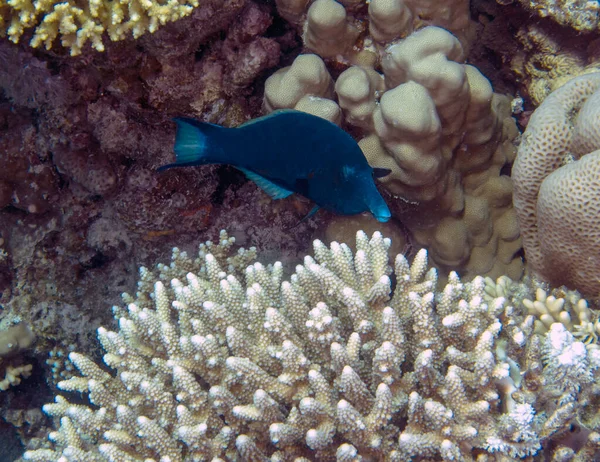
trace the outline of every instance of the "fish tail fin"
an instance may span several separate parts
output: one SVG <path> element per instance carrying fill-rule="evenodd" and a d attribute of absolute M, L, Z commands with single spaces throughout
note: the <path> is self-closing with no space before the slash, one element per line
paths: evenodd
<path fill-rule="evenodd" d="M 158 168 L 159 172 L 170 168 L 205 164 L 212 162 L 207 158 L 208 150 L 208 140 L 213 133 L 223 128 L 209 123 L 200 122 L 190 118 L 179 117 L 174 119 L 177 125 L 177 129 L 174 150 L 176 157 L 175 163 L 165 165 Z"/>

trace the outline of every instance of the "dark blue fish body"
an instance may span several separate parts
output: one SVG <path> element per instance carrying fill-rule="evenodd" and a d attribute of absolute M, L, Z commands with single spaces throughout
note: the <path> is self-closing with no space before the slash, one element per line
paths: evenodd
<path fill-rule="evenodd" d="M 361 150 L 352 137 L 336 125 L 322 118 L 295 110 L 282 110 L 254 120 L 236 128 L 227 128 L 186 118 L 176 118 L 178 128 L 175 145 L 176 163 L 163 166 L 160 170 L 175 167 L 210 164 L 230 164 L 241 170 L 274 198 L 283 198 L 295 192 L 309 198 L 319 206 L 338 214 L 349 215 L 369 211 L 380 221 L 387 221 L 390 216 L 389 209 L 374 184 L 374 169 L 369 166 Z M 387 172 L 375 171 L 380 175 Z"/>

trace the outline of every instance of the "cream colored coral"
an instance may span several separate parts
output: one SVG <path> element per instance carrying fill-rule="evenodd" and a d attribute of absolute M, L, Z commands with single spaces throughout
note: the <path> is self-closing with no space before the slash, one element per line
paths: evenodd
<path fill-rule="evenodd" d="M 464 51 L 458 39 L 446 30 L 432 26 L 423 28 L 384 48 L 375 47 L 382 58 L 381 70 L 364 64 L 351 66 L 339 75 L 334 87 L 343 115 L 342 123 L 334 101 L 327 107 L 322 98 L 334 98 L 329 92 L 330 78 L 322 61 L 312 55 L 300 55 L 292 66 L 267 80 L 264 103 L 267 110 L 285 107 L 329 114 L 327 118 L 343 126 L 345 122 L 358 129 L 359 145 L 371 166 L 391 171 L 380 180 L 397 200 L 410 203 L 414 213 L 408 215 L 400 204 L 402 222 L 409 228 L 419 245 L 429 247 L 431 259 L 446 268 L 461 268 L 471 273 L 497 276 L 508 271 L 512 277 L 519 278 L 522 272 L 522 262 L 519 256 L 520 242 L 515 213 L 511 205 L 512 185 L 509 177 L 500 174 L 503 166 L 512 162 L 515 150 L 512 140 L 518 135 L 506 98 L 494 93 L 490 83 L 475 67 L 464 64 Z M 307 95 L 306 104 L 297 105 L 303 90 Z M 303 81 L 298 76 L 304 73 L 312 77 Z"/>
<path fill-rule="evenodd" d="M 533 114 L 523 137 L 513 169 L 513 177 L 515 184 L 514 202 L 521 228 L 526 256 L 530 266 L 537 276 L 556 285 L 564 284 L 573 289 L 579 290 L 586 296 L 595 298 L 600 296 L 600 240 L 599 229 L 600 193 L 597 180 L 600 173 L 600 157 L 598 139 L 598 128 L 597 106 L 600 95 L 600 72 L 575 78 L 551 94 Z"/>
<path fill-rule="evenodd" d="M 308 10 L 307 17 L 304 27 L 303 40 L 306 47 L 324 58 L 329 58 L 344 54 L 347 50 L 351 49 L 359 34 L 359 30 L 347 19 L 346 11 L 343 5 L 334 0 L 315 0 L 310 6 Z"/>
<path fill-rule="evenodd" d="M 54 0 L 43 0 L 35 2 L 28 0 L 19 0 L 15 1 L 0 1 L 0 25 L 10 22 L 8 29 L 0 28 L 0 36 L 8 35 L 11 41 L 18 43 L 26 29 L 36 27 L 31 43 L 34 48 L 43 44 L 49 50 L 59 36 L 63 46 L 70 49 L 71 55 L 79 55 L 89 40 L 94 50 L 103 51 L 104 47 L 102 36 L 106 32 L 112 41 L 123 40 L 131 34 L 135 39 L 147 32 L 155 32 L 160 26 L 189 15 L 199 4 L 197 0 L 183 1 L 176 0 L 156 1 L 131 0 L 127 2 L 108 2 L 100 0 L 89 0 L 84 6 L 74 2 L 58 2 Z"/>
<path fill-rule="evenodd" d="M 391 174 L 381 180 L 388 189 L 407 200 L 431 204 L 439 216 L 437 223 L 424 226 L 421 218 L 416 217 L 414 227 L 411 218 L 402 217 L 421 245 L 430 246 L 432 258 L 439 264 L 453 268 L 464 266 L 474 274 L 502 274 L 509 265 L 512 277 L 519 277 L 522 266 L 515 256 L 520 244 L 515 214 L 511 207 L 512 186 L 508 177 L 499 176 L 500 167 L 513 158 L 511 142 L 500 138 L 517 136 L 514 123 L 508 116 L 506 101 L 493 93 L 490 83 L 476 68 L 461 63 L 463 52 L 458 40 L 446 31 L 433 27 L 427 27 L 388 48 L 383 60 L 383 68 L 388 89 L 383 95 L 373 115 L 376 137 L 369 135 L 358 142 L 372 166 L 391 169 Z"/>
<path fill-rule="evenodd" d="M 382 180 L 386 183 L 394 182 L 410 187 L 429 186 L 438 180 L 441 174 L 442 161 L 441 140 L 442 126 L 436 110 L 435 103 L 425 87 L 414 81 L 409 81 L 385 92 L 372 116 L 375 131 L 378 136 L 387 155 L 393 157 L 392 167 L 392 174 Z M 380 166 L 378 159 L 370 158 L 367 154 L 367 158 L 372 165 Z"/>
<path fill-rule="evenodd" d="M 277 109 L 288 108 L 293 108 L 303 97 L 308 96 L 331 98 L 333 94 L 333 81 L 323 61 L 319 56 L 313 54 L 299 55 L 291 66 L 280 69 L 269 77 L 265 83 L 264 102 L 265 109 L 270 112 Z"/>
<path fill-rule="evenodd" d="M 387 87 L 392 88 L 408 81 L 413 81 L 422 85 L 427 89 L 436 106 L 437 112 L 444 126 L 444 133 L 450 133 L 462 125 L 465 112 L 464 107 L 468 102 L 468 95 L 469 89 L 465 73 L 463 48 L 456 37 L 444 29 L 437 27 L 426 27 L 415 32 L 403 40 L 387 48 L 382 61 L 382 65 Z"/>
<path fill-rule="evenodd" d="M 372 66 L 379 60 L 377 55 L 384 45 L 406 37 L 414 31 L 430 25 L 446 28 L 458 37 L 464 46 L 469 46 L 471 24 L 470 19 L 469 2 L 464 0 L 423 1 L 419 0 L 314 0 L 277 0 L 279 14 L 296 26 L 307 48 L 325 58 L 339 63 Z"/>
<path fill-rule="evenodd" d="M 521 4 L 530 11 L 535 13 L 542 18 L 549 17 L 561 25 L 568 26 L 577 31 L 591 31 L 598 30 L 600 21 L 600 7 L 597 2 L 590 0 L 520 0 Z"/>
<path fill-rule="evenodd" d="M 371 0 L 368 7 L 369 19 L 369 32 L 375 41 L 383 43 L 402 37 L 409 35 L 413 30 L 413 13 L 404 0 Z"/>
<path fill-rule="evenodd" d="M 314 257 L 306 256 L 289 280 L 282 282 L 282 265 L 251 264 L 245 271 L 224 272 L 230 237 L 221 234 L 223 245 L 204 245 L 197 260 L 175 250 L 172 265 L 162 265 L 155 271 L 143 269 L 136 297 L 124 295 L 125 307 L 113 307 L 119 330 L 98 329 L 106 367 L 100 367 L 82 353 L 68 355 L 81 374 L 57 384 L 65 392 L 87 393 L 91 405 L 77 404 L 60 395 L 43 410 L 61 421 L 59 429 L 51 434 L 52 448 L 25 452 L 24 459 L 33 461 L 88 460 L 100 461 L 157 460 L 180 462 L 187 460 L 360 460 L 369 459 L 403 461 L 413 457 L 446 460 L 471 459 L 475 454 L 511 458 L 533 456 L 569 427 L 575 411 L 588 405 L 593 393 L 592 379 L 599 374 L 600 356 L 579 346 L 570 333 L 553 325 L 541 343 L 522 305 L 511 303 L 508 285 L 501 282 L 492 290 L 482 277 L 465 284 L 452 272 L 443 291 L 437 291 L 437 272 L 428 266 L 427 251 L 419 251 L 411 265 L 402 254 L 395 257 L 393 270 L 388 263 L 390 241 L 377 232 L 370 238 L 359 231 L 354 255 L 346 244 L 314 242 Z M 561 392 L 572 398 L 571 413 L 559 413 Z M 568 371 L 564 360 L 581 362 L 579 367 Z M 392 294 L 390 276 L 393 271 L 397 285 Z M 148 281 L 155 279 L 154 288 L 146 291 Z"/>
<path fill-rule="evenodd" d="M 9 365 L 4 369 L 5 375 L 4 379 L 0 380 L 0 390 L 3 391 L 7 390 L 11 386 L 15 386 L 21 383 L 21 380 L 30 376 L 33 367 L 30 363 L 26 365 L 21 365 L 17 366 Z"/>
<path fill-rule="evenodd" d="M 373 69 L 356 66 L 352 66 L 341 73 L 335 83 L 335 91 L 338 96 L 339 105 L 343 109 L 346 121 L 350 124 L 364 129 L 371 130 L 373 129 L 372 115 L 377 105 L 376 101 L 385 88 L 384 83 L 383 76 Z"/>

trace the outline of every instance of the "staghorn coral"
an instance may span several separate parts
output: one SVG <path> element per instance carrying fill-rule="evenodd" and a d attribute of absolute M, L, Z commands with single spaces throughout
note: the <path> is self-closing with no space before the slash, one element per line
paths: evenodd
<path fill-rule="evenodd" d="M 479 277 L 465 284 L 453 272 L 445 289 L 437 291 L 437 271 L 429 269 L 426 250 L 419 251 L 411 265 L 401 254 L 396 257 L 393 271 L 388 262 L 390 241 L 377 232 L 370 239 L 362 232 L 357 233 L 355 255 L 346 244 L 314 242 L 314 257 L 307 256 L 288 281 L 283 281 L 282 265 L 249 264 L 256 258 L 253 250 L 233 252 L 233 240 L 223 231 L 218 244 L 204 243 L 194 259 L 174 248 L 171 264 L 141 269 L 137 295 L 123 294 L 124 307 L 112 307 L 119 331 L 98 330 L 106 367 L 75 351 L 68 355 L 80 374 L 57 384 L 65 392 L 83 392 L 91 404 L 77 404 L 61 394 L 43 410 L 61 422 L 57 431 L 50 433 L 51 447 L 25 452 L 25 461 L 133 461 L 250 460 L 261 461 L 340 460 L 379 460 L 402 461 L 417 457 L 439 460 L 471 460 L 485 453 L 487 461 L 541 455 L 541 447 L 556 446 L 555 453 L 574 452 L 559 439 L 576 419 L 593 430 L 579 452 L 583 460 L 599 447 L 594 399 L 600 391 L 593 381 L 599 379 L 600 349 L 586 347 L 558 322 L 542 337 L 533 332 L 534 320 L 518 301 L 522 293 L 503 279 L 497 283 Z M 392 273 L 397 283 L 392 291 Z"/>
<path fill-rule="evenodd" d="M 599 228 L 600 208 L 598 178 L 600 171 L 600 143 L 598 127 L 598 104 L 600 100 L 600 73 L 593 73 L 574 78 L 546 98 L 540 107 L 535 110 L 524 134 L 512 172 L 515 186 L 514 203 L 519 220 L 527 261 L 535 276 L 556 286 L 563 285 L 580 292 L 588 298 L 600 298 L 600 245 Z"/>
<path fill-rule="evenodd" d="M 461 270 L 462 276 L 485 275 L 496 277 L 506 273 L 518 280 L 523 270 L 521 258 L 517 254 L 521 247 L 516 217 L 512 204 L 512 184 L 510 178 L 502 173 L 502 168 L 512 163 L 516 150 L 512 142 L 518 135 L 507 97 L 494 93 L 488 80 L 475 68 L 465 63 L 465 50 L 458 39 L 445 29 L 431 26 L 417 30 L 404 38 L 375 49 L 378 59 L 370 65 L 353 65 L 344 70 L 334 82 L 324 60 L 316 54 L 299 55 L 289 67 L 279 70 L 266 80 L 264 104 L 267 111 L 283 108 L 293 108 L 315 114 L 346 127 L 360 139 L 359 144 L 372 166 L 391 170 L 391 174 L 381 179 L 382 184 L 395 198 L 389 204 L 392 212 L 412 233 L 417 245 L 427 247 L 433 262 L 441 268 Z"/>
<path fill-rule="evenodd" d="M 187 16 L 199 5 L 198 0 L 182 1 L 176 0 L 148 2 L 133 0 L 125 2 L 113 2 L 98 0 L 90 0 L 81 4 L 74 1 L 61 2 L 54 0 L 43 0 L 34 2 L 30 0 L 0 0 L 0 37 L 7 36 L 17 44 L 27 29 L 36 28 L 30 43 L 34 48 L 44 45 L 47 50 L 51 48 L 56 38 L 60 37 L 62 45 L 70 50 L 72 57 L 81 54 L 83 47 L 89 41 L 95 50 L 104 51 L 103 33 L 107 34 L 111 41 L 118 41 L 130 36 L 137 38 L 148 32 L 154 33 L 159 27 Z"/>
<path fill-rule="evenodd" d="M 597 50 L 599 44 L 598 40 L 591 41 L 585 37 L 573 37 L 556 28 L 551 28 L 546 25 L 536 24 L 527 24 L 522 26 L 515 36 L 520 45 L 511 58 L 510 67 L 524 88 L 524 92 L 535 106 L 539 106 L 544 99 L 553 91 L 560 87 L 576 76 L 596 72 L 600 69 L 600 57 Z"/>

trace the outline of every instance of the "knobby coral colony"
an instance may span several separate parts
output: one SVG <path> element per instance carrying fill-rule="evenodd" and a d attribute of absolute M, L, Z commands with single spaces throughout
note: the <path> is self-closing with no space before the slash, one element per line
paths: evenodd
<path fill-rule="evenodd" d="M 464 284 L 454 272 L 440 292 L 436 270 L 428 267 L 427 251 L 421 250 L 410 265 L 403 255 L 396 256 L 393 269 L 388 263 L 390 241 L 377 232 L 369 239 L 362 231 L 357 234 L 355 255 L 346 244 L 314 242 L 314 257 L 306 256 L 289 280 L 284 282 L 281 263 L 266 266 L 255 262 L 255 249 L 233 251 L 233 240 L 223 231 L 218 244 L 202 244 L 195 259 L 174 248 L 171 264 L 141 269 L 136 296 L 124 294 L 125 307 L 113 307 L 119 330 L 98 329 L 98 337 L 105 351 L 105 367 L 76 352 L 69 357 L 81 374 L 57 384 L 62 391 L 86 393 L 91 405 L 78 404 L 61 395 L 43 409 L 61 422 L 57 431 L 50 433 L 51 447 L 25 452 L 28 461 L 176 461 L 233 460 L 257 461 L 358 460 L 506 460 L 531 456 L 550 461 L 550 446 L 558 460 L 592 460 L 600 444 L 598 404 L 600 349 L 577 340 L 563 323 L 555 323 L 543 334 L 536 333 L 534 318 L 522 303 L 524 287 L 503 277 L 496 282 L 478 277 Z M 570 447 L 574 422 L 582 430 L 579 447 Z"/>

